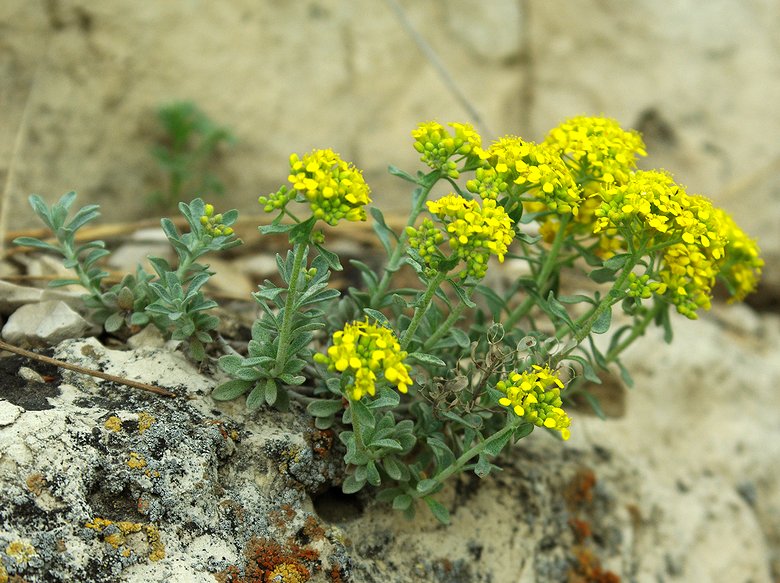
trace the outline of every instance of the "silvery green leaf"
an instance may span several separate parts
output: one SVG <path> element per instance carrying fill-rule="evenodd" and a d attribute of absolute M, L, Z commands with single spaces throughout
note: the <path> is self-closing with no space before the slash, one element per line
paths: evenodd
<path fill-rule="evenodd" d="M 365 484 L 365 478 L 363 481 L 359 481 L 356 479 L 354 474 L 350 474 L 344 481 L 342 485 L 342 489 L 343 493 L 348 494 L 352 494 L 357 492 L 362 489 Z"/>
<path fill-rule="evenodd" d="M 30 237 L 18 237 L 13 240 L 13 242 L 15 245 L 31 247 L 61 253 L 60 248 L 54 245 L 40 240 L 36 238 Z"/>
<path fill-rule="evenodd" d="M 375 487 L 381 485 L 381 478 L 375 463 L 373 460 L 369 460 L 366 466 L 367 474 L 367 479 L 368 483 Z"/>
<path fill-rule="evenodd" d="M 254 388 L 247 398 L 246 405 L 248 410 L 253 411 L 265 404 L 265 381 L 255 384 Z"/>
<path fill-rule="evenodd" d="M 480 478 L 483 478 L 490 474 L 491 466 L 487 456 L 480 454 L 477 462 L 474 469 L 475 474 Z"/>
<path fill-rule="evenodd" d="M 105 320 L 104 327 L 107 332 L 114 332 L 120 329 L 124 323 L 124 317 L 119 313 L 113 313 Z"/>
<path fill-rule="evenodd" d="M 386 456 L 381 461 L 382 465 L 385 471 L 391 479 L 396 480 L 401 480 L 403 475 L 401 465 L 394 456 Z"/>
<path fill-rule="evenodd" d="M 450 523 L 450 518 L 449 511 L 440 503 L 431 497 L 427 495 L 424 499 L 428 507 L 436 519 L 441 523 L 446 525 Z"/>
<path fill-rule="evenodd" d="M 248 381 L 236 380 L 231 380 L 215 388 L 211 395 L 214 400 L 232 400 L 244 394 L 254 383 Z"/>
<path fill-rule="evenodd" d="M 327 400 L 323 399 L 313 401 L 308 404 L 307 409 L 309 414 L 315 417 L 330 417 L 342 410 L 343 406 L 342 401 L 329 399 Z"/>
<path fill-rule="evenodd" d="M 408 355 L 407 358 L 422 364 L 439 367 L 445 367 L 447 366 L 445 362 L 439 358 L 433 355 L 425 353 L 419 352 L 413 352 Z"/>
<path fill-rule="evenodd" d="M 424 479 L 417 483 L 416 488 L 417 492 L 421 494 L 427 494 L 431 493 L 439 486 L 439 482 L 434 479 Z"/>
<path fill-rule="evenodd" d="M 612 306 L 608 306 L 599 316 L 593 324 L 591 328 L 591 331 L 596 334 L 602 334 L 608 331 L 611 323 Z"/>

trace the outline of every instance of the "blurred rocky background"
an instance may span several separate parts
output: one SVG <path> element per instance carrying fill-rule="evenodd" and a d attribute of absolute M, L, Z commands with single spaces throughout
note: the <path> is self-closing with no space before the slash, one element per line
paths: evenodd
<path fill-rule="evenodd" d="M 107 221 L 151 216 L 147 196 L 162 187 L 163 176 L 149 149 L 162 138 L 155 113 L 162 104 L 191 99 L 213 120 L 232 129 L 237 142 L 222 153 L 218 170 L 225 187 L 223 205 L 257 213 L 256 196 L 278 189 L 286 178 L 288 154 L 329 146 L 363 169 L 379 206 L 402 213 L 406 207 L 405 186 L 385 172 L 388 162 L 413 171 L 418 165 L 408 132 L 421 120 L 474 122 L 487 141 L 510 132 L 535 141 L 563 119 L 580 114 L 605 115 L 644 132 L 649 154 L 643 166 L 667 168 L 692 192 L 705 194 L 727 209 L 744 229 L 758 238 L 768 258 L 767 281 L 780 284 L 771 265 L 780 253 L 780 236 L 775 228 L 780 207 L 780 4 L 772 0 L 712 1 L 525 0 L 378 0 L 278 2 L 267 0 L 141 2 L 70 0 L 5 0 L 0 7 L 0 183 L 7 192 L 2 219 L 16 227 L 35 224 L 25 199 L 33 191 L 52 201 L 68 190 L 78 190 L 81 202 L 102 202 Z"/>

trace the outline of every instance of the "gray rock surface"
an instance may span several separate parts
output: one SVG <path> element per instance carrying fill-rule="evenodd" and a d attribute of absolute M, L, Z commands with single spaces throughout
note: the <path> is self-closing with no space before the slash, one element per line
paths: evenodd
<path fill-rule="evenodd" d="M 483 481 L 465 475 L 444 489 L 441 500 L 452 511 L 452 525 L 444 527 L 422 511 L 413 522 L 362 495 L 340 495 L 341 453 L 332 433 L 317 431 L 299 406 L 284 414 L 267 409 L 247 416 L 241 403 L 214 403 L 208 395 L 216 380 L 195 370 L 180 354 L 142 346 L 130 351 L 109 350 L 93 339 L 66 341 L 56 348 L 55 357 L 168 388 L 180 396 L 168 399 L 65 371 L 54 381 L 52 369 L 40 369 L 46 384 L 22 380 L 16 368 L 39 366 L 15 357 L 0 359 L 0 562 L 9 574 L 18 573 L 30 581 L 267 581 L 280 574 L 283 581 L 374 582 L 554 582 L 612 571 L 625 581 L 770 582 L 777 569 L 780 518 L 778 397 L 780 318 L 756 315 L 746 309 L 720 306 L 697 322 L 676 318 L 677 344 L 665 347 L 653 333 L 626 356 L 637 386 L 629 395 L 613 394 L 614 400 L 627 399 L 625 416 L 602 421 L 575 410 L 572 440 L 564 444 L 538 431 L 504 456 L 504 471 Z"/>
<path fill-rule="evenodd" d="M 50 300 L 24 305 L 11 314 L 2 329 L 2 336 L 8 343 L 24 346 L 54 345 L 67 339 L 80 337 L 95 327 L 64 302 L 59 300 Z"/>

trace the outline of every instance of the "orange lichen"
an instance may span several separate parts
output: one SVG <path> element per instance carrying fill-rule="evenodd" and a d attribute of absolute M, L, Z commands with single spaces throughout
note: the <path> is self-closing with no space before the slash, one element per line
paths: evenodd
<path fill-rule="evenodd" d="M 331 567 L 329 574 L 332 583 L 344 583 L 341 572 L 341 568 L 338 564 Z"/>
<path fill-rule="evenodd" d="M 600 560 L 589 550 L 582 547 L 575 547 L 575 554 L 576 563 L 574 568 L 569 574 L 569 579 L 568 583 L 620 583 L 620 577 L 611 571 L 605 570 L 602 568 Z"/>
<path fill-rule="evenodd" d="M 564 495 L 569 507 L 573 509 L 592 502 L 593 496 L 593 489 L 596 483 L 596 476 L 592 469 L 585 467 L 581 467 L 577 472 L 568 485 Z"/>
<path fill-rule="evenodd" d="M 315 541 L 322 540 L 325 535 L 325 531 L 313 515 L 309 515 L 306 519 L 303 530 L 304 533 L 310 540 Z"/>
<path fill-rule="evenodd" d="M 216 578 L 219 583 L 306 583 L 311 577 L 310 567 L 319 570 L 319 553 L 312 549 L 302 547 L 291 541 L 283 547 L 279 542 L 269 539 L 251 539 L 247 545 L 245 552 L 246 563 L 242 575 L 242 570 L 239 566 L 233 565 L 216 574 Z M 340 579 L 334 579 L 334 583 L 340 583 Z"/>
<path fill-rule="evenodd" d="M 587 521 L 577 518 L 572 518 L 568 521 L 573 533 L 578 544 L 583 542 L 592 535 L 591 526 Z"/>
<path fill-rule="evenodd" d="M 271 523 L 275 525 L 278 528 L 284 528 L 286 524 L 290 523 L 296 515 L 295 509 L 290 504 L 283 504 L 279 509 L 273 510 L 269 513 L 268 517 Z"/>
<path fill-rule="evenodd" d="M 334 441 L 334 432 L 329 429 L 327 430 L 315 430 L 308 434 L 307 437 L 311 444 L 313 452 L 320 458 L 324 458 L 332 448 Z"/>

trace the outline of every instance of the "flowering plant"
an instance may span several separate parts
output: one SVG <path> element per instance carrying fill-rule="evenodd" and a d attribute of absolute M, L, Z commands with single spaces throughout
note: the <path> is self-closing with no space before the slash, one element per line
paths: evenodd
<path fill-rule="evenodd" d="M 690 195 L 665 172 L 636 170 L 637 157 L 645 155 L 642 137 L 609 119 L 580 117 L 565 121 L 538 144 L 507 135 L 484 148 L 479 134 L 468 124 L 425 122 L 413 131 L 414 147 L 429 170 L 412 175 L 392 166 L 389 172 L 412 185 L 411 210 L 405 229 L 395 233 L 377 207 L 369 207 L 374 230 L 388 258 L 379 271 L 352 259 L 364 286 L 341 291 L 328 286 L 331 271 L 343 269 L 337 255 L 328 250 L 320 222 L 336 227 L 343 221 L 365 221 L 371 193 L 360 171 L 328 149 L 290 157 L 289 185 L 258 199 L 266 212 L 277 214 L 260 232 L 288 234 L 291 250 L 277 259 L 281 285 L 266 280 L 253 295 L 260 309 L 245 354 L 223 354 L 218 365 L 232 378 L 214 389 L 213 398 L 226 401 L 244 396 L 250 411 L 265 405 L 286 409 L 292 401 L 304 404 L 320 429 L 334 428 L 345 448 L 343 491 L 352 494 L 370 485 L 383 500 L 410 516 L 421 499 L 441 522 L 449 521 L 447 509 L 434 498 L 450 475 L 471 470 L 481 478 L 498 468 L 493 461 L 508 445 L 543 427 L 566 441 L 573 426 L 565 404 L 566 395 L 582 392 L 600 414 L 599 404 L 587 391 L 586 383 L 601 383 L 599 373 L 618 367 L 626 384 L 632 382 L 619 357 L 652 323 L 663 327 L 667 341 L 672 339 L 670 308 L 692 319 L 709 307 L 716 280 L 723 282 L 733 302 L 755 290 L 762 268 L 758 247 L 725 212 L 700 195 Z M 100 246 L 81 259 L 67 238 L 74 225 L 62 229 L 64 254 L 100 312 L 131 291 L 138 304 L 127 322 L 140 323 L 145 318 L 167 331 L 187 310 L 167 297 L 164 288 L 186 296 L 200 287 L 205 268 L 192 269 L 201 252 L 238 244 L 232 233 L 235 211 L 219 216 L 200 200 L 181 207 L 193 230 L 189 241 L 162 223 L 181 260 L 177 270 L 156 261 L 157 277 L 139 276 L 136 288 L 99 290 L 100 272 L 90 268 L 103 252 Z M 528 272 L 500 292 L 484 282 L 492 259 L 522 261 Z M 591 280 L 590 293 L 564 294 L 565 280 L 578 272 Z M 606 344 L 593 338 L 611 331 L 615 305 L 626 314 Z M 413 270 L 419 287 L 396 287 L 400 269 Z M 432 192 L 443 184 L 449 193 L 434 198 Z M 112 327 L 123 322 L 109 315 Z M 31 201 L 40 215 L 41 201 Z M 25 239 L 21 244 L 47 245 Z"/>

